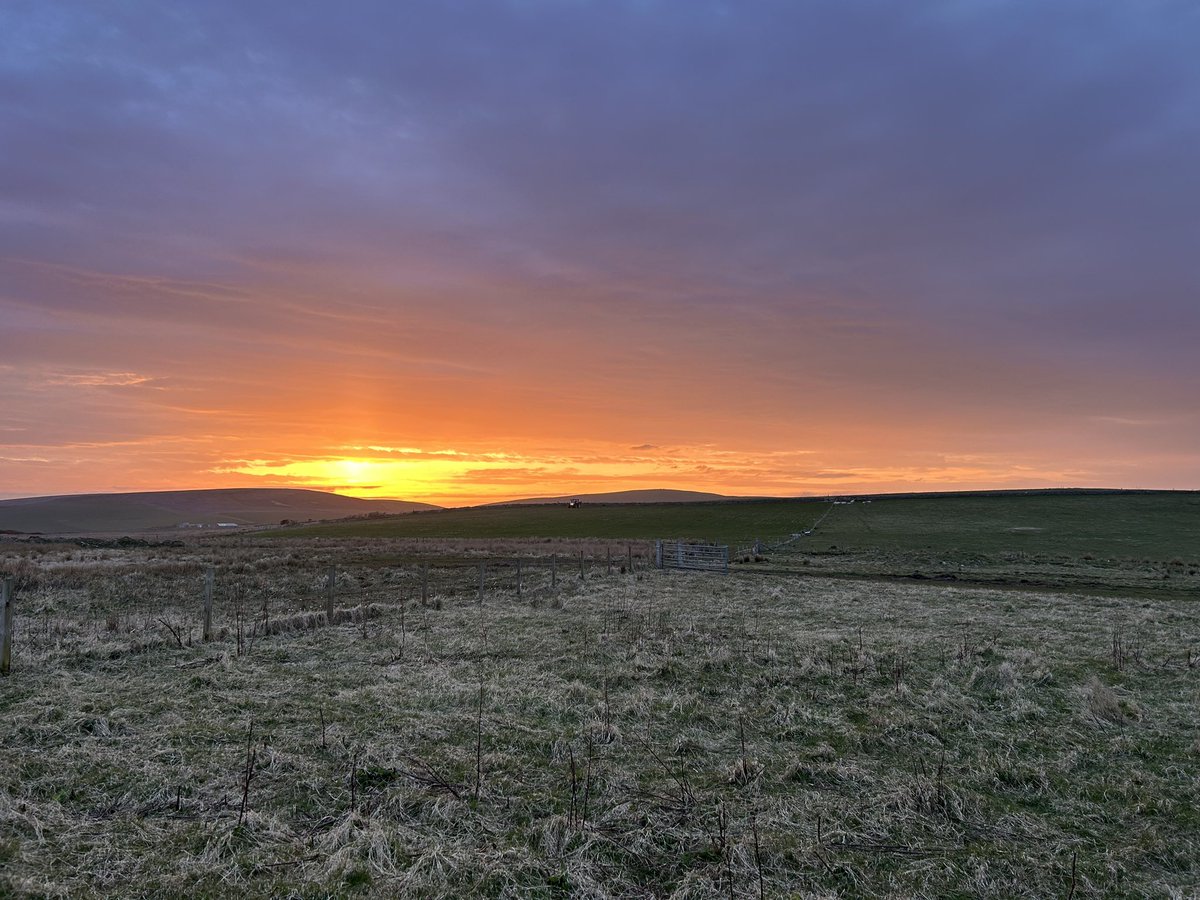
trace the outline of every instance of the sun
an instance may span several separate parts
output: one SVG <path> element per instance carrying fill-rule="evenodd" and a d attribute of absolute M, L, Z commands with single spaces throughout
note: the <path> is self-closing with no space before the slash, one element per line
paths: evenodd
<path fill-rule="evenodd" d="M 341 459 L 333 462 L 328 466 L 336 472 L 335 478 L 348 485 L 360 485 L 372 481 L 374 465 L 370 461 L 358 459 Z"/>

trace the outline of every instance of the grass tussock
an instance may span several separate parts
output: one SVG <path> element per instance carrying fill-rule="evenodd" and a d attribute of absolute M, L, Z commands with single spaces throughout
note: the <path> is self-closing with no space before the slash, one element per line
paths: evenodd
<path fill-rule="evenodd" d="M 1085 705 L 1088 715 L 1097 722 L 1116 724 L 1124 724 L 1135 721 L 1140 717 L 1140 709 L 1134 701 L 1119 699 L 1115 691 L 1100 681 L 1098 677 L 1093 676 L 1084 688 Z"/>

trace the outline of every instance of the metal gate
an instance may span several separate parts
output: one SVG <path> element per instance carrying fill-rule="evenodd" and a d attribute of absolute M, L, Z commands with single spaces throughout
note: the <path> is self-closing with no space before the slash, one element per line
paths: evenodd
<path fill-rule="evenodd" d="M 729 549 L 727 545 L 722 545 L 658 540 L 655 546 L 655 564 L 658 569 L 674 569 L 728 573 L 729 569 Z"/>

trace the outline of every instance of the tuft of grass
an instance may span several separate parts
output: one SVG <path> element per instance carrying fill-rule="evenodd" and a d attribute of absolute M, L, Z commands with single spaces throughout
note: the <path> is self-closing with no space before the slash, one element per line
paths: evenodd
<path fill-rule="evenodd" d="M 1124 724 L 1140 717 L 1140 711 L 1136 703 L 1118 698 L 1117 694 L 1094 675 L 1084 688 L 1085 703 L 1088 714 L 1095 720 L 1117 724 Z"/>

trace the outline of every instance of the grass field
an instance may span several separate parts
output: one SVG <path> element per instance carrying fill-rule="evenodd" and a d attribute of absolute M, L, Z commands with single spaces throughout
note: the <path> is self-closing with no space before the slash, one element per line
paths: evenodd
<path fill-rule="evenodd" d="M 1184 596 L 1200 590 L 1200 494 L 1185 492 L 988 495 L 888 498 L 835 506 L 826 501 L 791 500 L 679 504 L 491 507 L 418 513 L 383 519 L 304 526 L 275 532 L 279 536 L 372 541 L 407 539 L 420 553 L 420 541 L 451 539 L 593 538 L 610 540 L 620 550 L 621 542 L 680 537 L 719 542 L 747 550 L 757 539 L 769 547 L 750 568 L 794 570 L 815 574 L 879 577 L 933 577 L 988 585 Z M 779 546 L 791 536 L 819 524 L 813 533 Z"/>
<path fill-rule="evenodd" d="M 1200 541 L 1200 492 L 1158 492 L 1154 493 L 985 495 L 885 498 L 833 507 L 812 543 L 902 551 L 936 548 L 958 553 L 1027 552 L 1145 558 L 1162 561 L 1196 554 Z M 586 505 L 572 510 L 563 505 L 491 507 L 430 511 L 378 519 L 299 526 L 278 532 L 289 536 L 365 538 L 577 538 L 646 539 L 682 537 L 744 546 L 760 539 L 771 544 L 810 527 L 830 509 L 827 500 L 772 500 L 679 504 Z"/>
<path fill-rule="evenodd" d="M 1200 610 L 1186 597 L 1136 599 L 767 574 L 731 577 L 613 572 L 598 563 L 550 588 L 544 542 L 462 542 L 441 542 L 253 538 L 181 547 L 85 548 L 11 543 L 0 546 L 0 566 L 19 579 L 14 672 L 0 683 L 0 892 L 20 896 L 362 896 L 633 897 L 892 896 L 896 897 L 1193 896 L 1200 890 Z M 530 553 L 520 597 L 510 568 L 490 573 L 479 604 L 474 560 Z M 217 569 L 216 640 L 199 641 L 199 596 L 206 567 Z M 416 566 L 383 565 L 382 558 L 416 560 L 422 546 L 439 559 L 424 606 Z M 322 622 L 325 566 L 337 565 L 338 623 Z"/>

